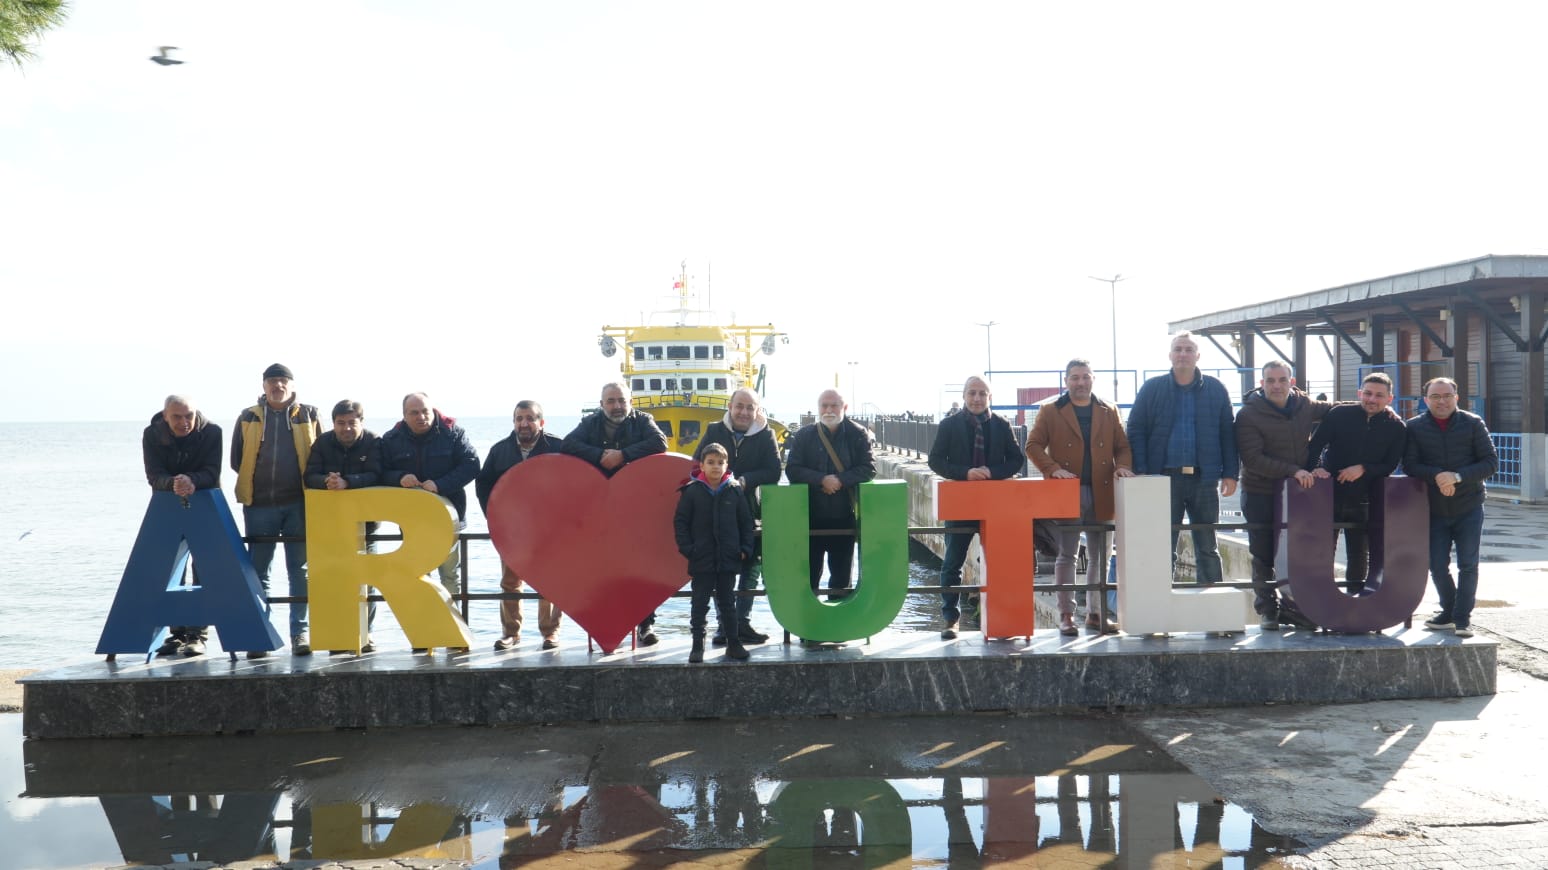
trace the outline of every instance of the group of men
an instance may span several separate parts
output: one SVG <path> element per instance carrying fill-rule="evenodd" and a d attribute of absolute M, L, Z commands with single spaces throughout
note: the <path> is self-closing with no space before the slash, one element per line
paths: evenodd
<path fill-rule="evenodd" d="M 492 446 L 485 464 L 456 420 L 436 409 L 425 392 L 409 393 L 402 401 L 402 419 L 380 437 L 366 428 L 362 404 L 346 399 L 333 406 L 331 431 L 322 431 L 317 408 L 298 401 L 291 369 L 277 362 L 263 371 L 263 396 L 238 416 L 229 454 L 254 568 L 267 598 L 277 540 L 284 540 L 290 602 L 289 631 L 292 655 L 309 656 L 304 489 L 339 490 L 375 486 L 418 488 L 444 497 L 455 507 L 459 531 L 466 526 L 466 486 L 471 483 L 484 510 L 499 479 L 526 459 L 551 452 L 580 456 L 610 477 L 627 463 L 667 450 L 667 439 L 650 415 L 633 407 L 629 387 L 618 381 L 603 386 L 598 413 L 588 415 L 564 440 L 546 432 L 542 405 L 525 399 L 514 407 L 512 434 Z M 197 490 L 220 487 L 221 429 L 206 419 L 191 398 L 172 394 L 144 431 L 142 442 L 145 470 L 151 487 L 187 497 Z M 773 434 L 754 390 L 742 389 L 734 394 L 724 419 L 709 426 L 702 441 L 722 443 L 736 462 L 735 472 L 755 506 L 757 486 L 778 481 L 782 471 Z M 195 656 L 205 653 L 207 626 L 174 626 L 157 654 Z M 523 621 L 519 599 L 501 601 L 502 634 L 493 647 L 499 652 L 519 643 Z M 538 599 L 538 626 L 544 649 L 557 648 L 562 614 L 550 601 Z M 450 595 L 459 594 L 459 552 L 455 548 L 437 570 Z M 769 638 L 753 629 L 748 618 L 751 596 L 738 601 L 739 640 L 759 644 Z M 502 563 L 501 590 L 520 593 L 525 583 L 509 565 Z M 647 647 L 658 642 L 651 615 L 639 625 L 638 641 Z M 743 590 L 757 586 L 757 561 L 741 580 Z M 266 657 L 265 651 L 249 651 L 250 660 Z M 368 636 L 363 652 L 376 648 Z"/>
<path fill-rule="evenodd" d="M 1470 637 L 1486 481 L 1498 462 L 1482 418 L 1458 408 L 1456 382 L 1438 377 L 1424 385 L 1425 411 L 1405 422 L 1390 409 L 1394 385 L 1384 373 L 1366 375 L 1356 403 L 1336 404 L 1310 398 L 1296 387 L 1292 366 L 1276 359 L 1263 366 L 1260 384 L 1235 415 L 1225 385 L 1198 369 L 1198 345 L 1186 331 L 1170 338 L 1170 372 L 1145 381 L 1124 425 L 1117 406 L 1094 395 L 1091 363 L 1072 359 L 1064 370 L 1065 393 L 1039 411 L 1022 451 L 1008 422 L 991 411 L 992 386 L 980 376 L 966 379 L 959 412 L 943 417 L 928 459 L 931 469 L 948 480 L 1003 480 L 1020 475 L 1023 455 L 1046 477 L 1079 480 L 1079 526 L 1110 523 L 1115 515 L 1115 480 L 1139 474 L 1170 478 L 1171 522 L 1206 526 L 1191 530 L 1199 584 L 1220 582 L 1222 568 L 1213 525 L 1219 522 L 1219 501 L 1242 483 L 1256 610 L 1264 630 L 1305 622 L 1275 582 L 1277 487 L 1335 478 L 1335 521 L 1344 523 L 1349 593 L 1361 594 L 1368 578 L 1369 548 L 1363 525 L 1382 480 L 1400 467 L 1426 482 L 1430 507 L 1429 568 L 1443 608 L 1424 625 Z M 323 431 L 316 407 L 298 402 L 292 370 L 276 362 L 263 372 L 263 396 L 238 416 L 229 453 L 255 570 L 267 596 L 276 541 L 285 540 L 292 655 L 308 656 L 304 490 L 392 486 L 422 489 L 448 499 L 464 527 L 469 482 L 485 510 L 497 482 L 524 460 L 551 452 L 578 456 L 610 476 L 630 462 L 667 450 L 667 439 L 650 414 L 633 407 L 628 385 L 614 381 L 602 386 L 598 412 L 589 415 L 563 440 L 544 431 L 543 406 L 529 399 L 515 405 L 512 433 L 492 447 L 484 464 L 459 425 L 420 391 L 403 397 L 402 419 L 380 438 L 366 428 L 363 406 L 347 398 L 333 406 L 331 431 Z M 829 600 L 843 597 L 852 586 L 859 485 L 876 475 L 869 430 L 847 417 L 847 402 L 836 388 L 818 396 L 818 421 L 790 437 L 784 464 L 755 391 L 734 392 L 724 417 L 707 428 L 700 445 L 720 444 L 756 518 L 760 487 L 787 480 L 808 486 L 810 583 L 815 594 L 825 572 Z M 144 464 L 150 486 L 183 496 L 219 486 L 221 431 L 185 396 L 171 395 L 143 433 Z M 943 638 L 957 638 L 962 616 L 958 586 L 976 521 L 950 521 L 941 569 Z M 1097 588 L 1110 546 L 1106 531 L 1087 531 L 1087 628 L 1110 634 L 1118 625 L 1101 614 Z M 768 640 L 748 619 L 762 563 L 756 554 L 740 578 L 734 626 L 742 644 Z M 174 626 L 158 654 L 195 656 L 205 652 L 206 627 Z M 1072 586 L 1081 528 L 1060 529 L 1054 579 Z M 518 599 L 501 602 L 502 633 L 494 649 L 507 651 L 519 643 L 523 621 Z M 544 649 L 556 648 L 562 615 L 548 600 L 538 600 L 538 626 Z M 1060 633 L 1078 635 L 1073 592 L 1058 593 Z M 459 593 L 459 552 L 454 548 L 437 572 L 451 595 Z M 501 590 L 517 594 L 525 585 L 511 566 L 502 564 Z M 640 645 L 657 644 L 653 613 L 637 626 Z M 1457 575 L 1449 570 L 1455 548 Z"/>
<path fill-rule="evenodd" d="M 1429 568 L 1442 608 L 1424 626 L 1470 638 L 1484 510 L 1484 482 L 1496 472 L 1497 458 L 1486 426 L 1479 416 L 1459 409 L 1456 382 L 1436 377 L 1424 385 L 1425 410 L 1406 422 L 1390 409 L 1394 386 L 1389 376 L 1375 371 L 1362 378 L 1358 402 L 1335 404 L 1311 398 L 1296 387 L 1292 366 L 1277 359 L 1264 364 L 1259 388 L 1249 393 L 1236 414 L 1225 385 L 1198 369 L 1199 349 L 1190 332 L 1170 338 L 1170 371 L 1142 384 L 1125 425 L 1116 406 L 1093 395 L 1092 367 L 1086 359 L 1072 359 L 1065 368 L 1065 393 L 1041 408 L 1028 435 L 1024 453 L 1044 477 L 1080 480 L 1079 525 L 1068 523 L 1057 532 L 1056 584 L 1072 585 L 1082 526 L 1110 523 L 1115 515 L 1114 480 L 1139 474 L 1169 477 L 1171 522 L 1203 526 L 1191 530 L 1198 584 L 1220 583 L 1223 571 L 1213 524 L 1219 523 L 1220 501 L 1242 485 L 1241 509 L 1248 528 L 1255 607 L 1263 631 L 1309 623 L 1282 591 L 1274 569 L 1279 535 L 1274 502 L 1280 485 L 1311 487 L 1317 479 L 1334 478 L 1335 521 L 1345 527 L 1346 581 L 1350 595 L 1365 593 L 1370 561 L 1366 529 L 1372 499 L 1380 497 L 1382 481 L 1401 466 L 1409 476 L 1425 480 L 1430 508 Z M 990 412 L 991 388 L 983 378 L 973 377 L 965 382 L 961 411 L 943 418 L 928 459 L 932 471 L 949 480 L 1007 479 L 1019 474 L 1020 458 L 1008 423 Z M 941 570 L 943 638 L 956 638 L 961 620 L 957 586 L 976 522 L 949 520 Z M 1100 615 L 1098 584 L 1110 550 L 1107 531 L 1086 531 L 1088 628 L 1110 634 L 1118 625 Z M 1060 633 L 1078 635 L 1072 591 L 1058 592 Z"/>

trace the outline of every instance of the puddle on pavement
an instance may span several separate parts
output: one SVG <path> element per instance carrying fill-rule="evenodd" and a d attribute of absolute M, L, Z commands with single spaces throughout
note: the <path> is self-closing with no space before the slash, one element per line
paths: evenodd
<path fill-rule="evenodd" d="M 975 716 L 490 729 L 438 729 L 261 736 L 22 742 L 20 715 L 0 715 L 0 787 L 6 797 L 0 820 L 0 868 L 157 864 L 190 861 L 375 861 L 393 858 L 441 858 L 489 868 L 566 863 L 594 867 L 649 867 L 696 862 L 784 867 L 977 866 L 1038 860 L 1066 867 L 1270 867 L 1299 845 L 1265 831 L 1242 808 L 1223 802 L 1208 785 L 1122 723 L 1108 718 Z"/>

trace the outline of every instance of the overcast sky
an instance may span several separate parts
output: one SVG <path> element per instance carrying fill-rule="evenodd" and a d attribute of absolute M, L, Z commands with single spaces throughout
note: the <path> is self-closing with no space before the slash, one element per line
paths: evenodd
<path fill-rule="evenodd" d="M 3 420 L 145 420 L 169 391 L 190 393 L 223 424 L 258 395 L 262 369 L 277 360 L 296 370 L 301 399 L 323 406 L 354 396 L 385 424 L 405 391 L 425 388 L 454 415 L 504 415 L 523 396 L 542 400 L 553 414 L 578 412 L 616 370 L 595 348 L 600 326 L 633 323 L 662 304 L 682 260 L 719 309 L 789 333 L 770 365 L 769 406 L 785 417 L 807 410 L 835 379 L 866 409 L 938 411 L 965 375 L 985 369 L 991 320 L 993 369 L 1057 369 L 1074 354 L 1111 366 L 1109 287 L 1088 277 L 1117 275 L 1119 368 L 1164 368 L 1167 321 L 1487 254 L 1547 254 L 1540 55 L 1548 5 L 1527 3 L 816 3 L 360 2 L 233 4 L 75 0 L 67 24 L 47 35 L 26 70 L 0 68 L 0 295 L 5 307 Z M 1000 403 L 1047 376 L 998 375 Z M 157 45 L 177 45 L 181 67 L 151 64 Z M 1204 366 L 1226 364 L 1206 342 Z"/>

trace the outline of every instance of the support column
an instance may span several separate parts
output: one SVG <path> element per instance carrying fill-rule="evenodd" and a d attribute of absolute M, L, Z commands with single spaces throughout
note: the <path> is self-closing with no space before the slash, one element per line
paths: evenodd
<path fill-rule="evenodd" d="M 1241 394 L 1243 398 L 1257 386 L 1256 361 L 1255 349 L 1256 337 L 1244 330 L 1238 334 L 1242 345 L 1241 368 L 1240 376 L 1241 384 Z"/>
<path fill-rule="evenodd" d="M 1518 429 L 1522 438 L 1522 476 L 1520 493 L 1523 500 L 1537 502 L 1548 496 L 1548 439 L 1545 435 L 1545 382 L 1543 345 L 1536 339 L 1542 334 L 1545 320 L 1545 295 L 1540 292 L 1523 292 L 1520 296 L 1520 323 L 1522 334 L 1527 337 L 1528 349 L 1521 355 L 1523 393 L 1522 414 Z"/>
<path fill-rule="evenodd" d="M 1308 392 L 1316 393 L 1309 389 L 1310 385 L 1309 358 L 1307 351 L 1307 331 L 1305 325 L 1297 325 L 1292 328 L 1291 341 L 1291 351 L 1295 358 L 1291 361 L 1301 382 L 1306 385 Z M 1335 401 L 1337 400 L 1336 383 L 1332 394 Z"/>
<path fill-rule="evenodd" d="M 1445 339 L 1452 349 L 1451 378 L 1456 381 L 1458 389 L 1458 406 L 1466 410 L 1474 410 L 1470 397 L 1477 393 L 1477 385 L 1472 377 L 1469 352 L 1469 310 L 1466 305 L 1454 303 L 1449 310 L 1445 333 Z"/>
<path fill-rule="evenodd" d="M 1370 344 L 1368 365 L 1374 367 L 1387 364 L 1385 318 L 1382 314 L 1370 314 L 1367 319 L 1367 329 Z"/>

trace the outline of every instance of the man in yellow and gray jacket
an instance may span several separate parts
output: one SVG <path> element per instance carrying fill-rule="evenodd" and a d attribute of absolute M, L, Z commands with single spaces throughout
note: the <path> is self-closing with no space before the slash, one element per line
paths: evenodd
<path fill-rule="evenodd" d="M 293 372 L 277 362 L 263 372 L 263 397 L 239 415 L 232 437 L 230 463 L 237 475 L 236 498 L 243 506 L 245 533 L 250 537 L 305 536 L 303 477 L 312 446 L 322 432 L 316 407 L 299 403 L 292 387 Z M 284 544 L 290 597 L 307 596 L 306 550 L 304 542 Z M 298 602 L 289 606 L 292 655 L 311 655 L 307 637 L 307 604 Z M 276 546 L 273 542 L 249 544 L 253 564 L 266 596 L 270 587 L 270 572 Z M 263 657 L 267 653 L 256 651 L 247 653 L 249 659 Z"/>

